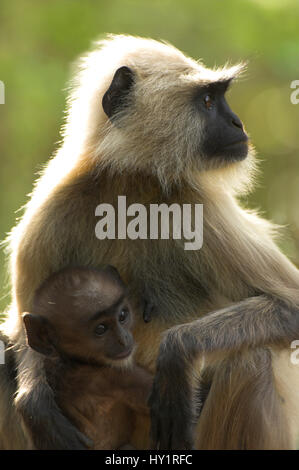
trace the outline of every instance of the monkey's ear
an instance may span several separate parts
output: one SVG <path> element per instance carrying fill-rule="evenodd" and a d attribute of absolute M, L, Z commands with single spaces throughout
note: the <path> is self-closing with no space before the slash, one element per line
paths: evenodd
<path fill-rule="evenodd" d="M 54 352 L 54 348 L 50 339 L 50 330 L 51 328 L 48 320 L 39 315 L 25 312 L 22 317 L 26 332 L 28 345 L 33 349 L 42 354 L 46 355 L 50 355 Z"/>
<path fill-rule="evenodd" d="M 121 109 L 121 107 L 125 105 L 125 100 L 131 88 L 134 83 L 134 72 L 130 68 L 126 66 L 121 66 L 115 73 L 109 88 L 104 95 L 102 100 L 102 104 L 104 111 L 109 118 L 112 118 L 117 111 Z"/>

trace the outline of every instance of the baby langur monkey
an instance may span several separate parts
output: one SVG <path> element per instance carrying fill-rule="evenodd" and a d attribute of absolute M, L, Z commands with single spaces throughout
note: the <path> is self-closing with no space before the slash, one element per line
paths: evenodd
<path fill-rule="evenodd" d="M 152 384 L 152 376 L 134 363 L 133 356 L 135 345 L 131 331 L 133 319 L 126 288 L 116 269 L 110 265 L 100 269 L 80 268 L 66 268 L 50 276 L 37 291 L 34 298 L 32 312 L 22 314 L 29 346 L 45 356 L 45 369 L 48 382 L 54 393 L 56 402 L 66 416 L 77 426 L 80 431 L 92 440 L 91 447 L 95 449 L 108 449 L 131 448 L 131 438 L 138 414 L 148 415 L 147 400 Z"/>

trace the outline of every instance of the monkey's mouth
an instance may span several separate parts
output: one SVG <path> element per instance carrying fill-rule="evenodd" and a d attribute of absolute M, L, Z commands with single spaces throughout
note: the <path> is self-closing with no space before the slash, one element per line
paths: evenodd
<path fill-rule="evenodd" d="M 241 160 L 247 157 L 249 149 L 249 144 L 248 142 L 249 140 L 246 134 L 242 139 L 234 142 L 232 142 L 224 146 L 224 151 L 222 152 L 222 156 L 239 160 Z"/>
<path fill-rule="evenodd" d="M 131 349 L 123 351 L 117 355 L 115 355 L 110 359 L 117 360 L 124 359 L 129 357 L 132 353 L 133 352 L 133 348 L 129 348 Z"/>
<path fill-rule="evenodd" d="M 238 145 L 244 144 L 248 145 L 248 138 L 247 136 L 243 136 L 245 137 L 240 140 L 235 141 L 225 145 L 224 147 L 226 148 L 231 147 Z"/>

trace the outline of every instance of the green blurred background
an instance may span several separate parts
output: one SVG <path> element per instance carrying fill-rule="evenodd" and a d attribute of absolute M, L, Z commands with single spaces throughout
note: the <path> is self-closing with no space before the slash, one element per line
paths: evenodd
<path fill-rule="evenodd" d="M 284 251 L 299 265 L 299 221 L 297 205 L 299 201 L 299 105 L 290 104 L 291 82 L 299 78 L 299 6 L 296 0 L 73 0 L 0 0 L 0 78 L 6 85 L 6 105 L 0 105 L 0 236 L 2 240 L 14 224 L 17 216 L 16 210 L 25 202 L 37 172 L 55 149 L 63 116 L 66 95 L 65 88 L 70 75 L 71 63 L 81 54 L 90 48 L 92 40 L 108 32 L 133 34 L 168 40 L 194 58 L 202 58 L 209 67 L 229 61 L 249 60 L 248 72 L 245 78 L 234 86 L 229 98 L 233 108 L 245 122 L 260 157 L 262 170 L 257 189 L 245 202 L 251 207 L 259 207 L 263 213 L 277 223 L 287 225 L 281 244 Z M 0 253 L 1 310 L 5 308 L 9 300 L 5 283 L 4 255 Z"/>

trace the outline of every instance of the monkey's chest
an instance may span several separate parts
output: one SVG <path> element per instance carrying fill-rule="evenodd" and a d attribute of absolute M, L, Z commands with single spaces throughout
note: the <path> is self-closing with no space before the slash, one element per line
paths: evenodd
<path fill-rule="evenodd" d="M 82 430 L 94 441 L 94 449 L 99 450 L 108 450 L 117 449 L 124 445 L 129 443 L 134 427 L 134 414 L 127 406 L 109 397 L 97 397 L 95 400 L 92 412 L 85 414 L 85 420 L 81 422 Z"/>
<path fill-rule="evenodd" d="M 77 427 L 93 441 L 95 450 L 106 450 L 117 449 L 122 446 L 129 443 L 134 428 L 135 420 L 135 416 L 131 409 L 110 393 L 111 384 L 107 379 L 104 372 L 100 372 L 95 375 L 94 369 L 87 366 L 80 366 L 69 371 L 67 369 L 56 388 L 56 398 L 60 407 Z"/>

